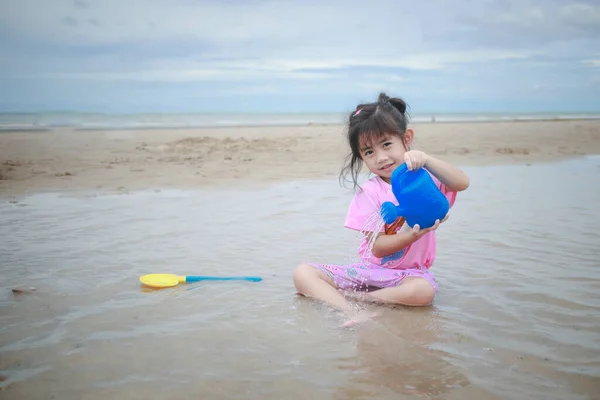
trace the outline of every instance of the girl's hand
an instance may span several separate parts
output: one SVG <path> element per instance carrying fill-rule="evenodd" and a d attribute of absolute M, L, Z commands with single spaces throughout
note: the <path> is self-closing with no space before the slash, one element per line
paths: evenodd
<path fill-rule="evenodd" d="M 440 224 L 444 222 L 449 218 L 449 214 L 447 214 L 441 221 L 437 219 L 434 225 L 430 227 L 425 229 L 421 229 L 419 225 L 415 224 L 411 230 L 408 232 L 416 239 L 418 239 L 425 235 L 425 234 L 435 230 L 439 227 Z"/>
<path fill-rule="evenodd" d="M 412 150 L 404 153 L 404 160 L 407 166 L 408 170 L 418 170 L 424 166 L 427 160 L 427 154 L 421 151 L 416 150 Z"/>

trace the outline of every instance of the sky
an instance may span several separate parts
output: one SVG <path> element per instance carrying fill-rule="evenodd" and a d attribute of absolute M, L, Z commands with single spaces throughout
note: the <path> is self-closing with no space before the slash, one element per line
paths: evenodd
<path fill-rule="evenodd" d="M 344 112 L 361 102 L 376 100 L 379 91 L 405 99 L 413 112 L 600 112 L 600 0 L 417 0 L 273 1 L 246 0 L 0 0 L 0 112 L 69 110 L 117 113 L 154 112 Z"/>

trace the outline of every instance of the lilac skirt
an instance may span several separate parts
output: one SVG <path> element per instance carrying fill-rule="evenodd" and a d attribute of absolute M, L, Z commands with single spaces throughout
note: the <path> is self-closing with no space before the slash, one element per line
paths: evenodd
<path fill-rule="evenodd" d="M 334 281 L 338 288 L 344 290 L 371 291 L 374 289 L 393 287 L 399 286 L 406 277 L 419 277 L 427 280 L 433 287 L 435 294 L 439 288 L 433 274 L 424 267 L 420 268 L 402 270 L 398 269 L 382 268 L 378 265 L 367 263 L 355 263 L 347 265 L 308 263 L 310 265 L 324 272 Z"/>

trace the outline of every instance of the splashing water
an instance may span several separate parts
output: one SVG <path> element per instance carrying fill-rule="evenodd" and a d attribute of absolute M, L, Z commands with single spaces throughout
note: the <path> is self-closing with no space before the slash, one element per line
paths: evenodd
<path fill-rule="evenodd" d="M 385 225 L 385 222 L 381 215 L 379 211 L 377 211 L 370 215 L 361 228 L 361 232 L 372 232 L 367 243 L 367 252 L 366 257 L 372 257 L 372 249 L 374 245 L 376 239 L 379 233 L 381 232 Z"/>
<path fill-rule="evenodd" d="M 353 247 L 350 251 L 345 264 L 349 265 L 358 263 L 365 267 L 372 255 L 372 250 L 378 233 L 382 232 L 385 225 L 385 222 L 379 211 L 375 211 L 365 221 L 356 233 L 355 238 L 358 239 L 359 243 L 357 248 Z M 360 284 L 353 284 L 350 291 L 358 295 L 358 293 L 363 291 L 366 287 L 364 284 L 358 283 Z M 366 251 L 356 260 L 357 253 L 361 246 L 363 246 L 364 240 L 367 240 L 366 245 Z M 356 305 L 358 311 L 363 309 L 361 305 Z M 365 239 L 365 235 L 371 232 L 374 233 Z"/>
<path fill-rule="evenodd" d="M 357 232 L 355 237 L 359 240 L 359 247 L 361 246 L 365 234 L 369 232 L 375 233 L 369 236 L 366 244 L 367 251 L 360 260 L 362 263 L 366 258 L 370 258 L 372 255 L 372 249 L 378 233 L 382 231 L 385 225 L 385 222 L 381 215 L 379 211 L 378 211 L 371 214 L 362 225 L 360 230 Z M 356 252 L 357 249 L 353 249 L 348 257 L 347 265 L 355 262 Z"/>

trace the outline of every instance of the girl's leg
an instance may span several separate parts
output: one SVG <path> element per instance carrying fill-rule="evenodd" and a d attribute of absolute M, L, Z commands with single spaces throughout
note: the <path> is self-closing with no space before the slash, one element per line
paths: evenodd
<path fill-rule="evenodd" d="M 340 291 L 334 281 L 324 272 L 308 264 L 301 264 L 295 269 L 293 276 L 295 286 L 299 294 L 319 300 L 323 301 L 335 307 L 344 311 L 348 311 L 352 310 L 350 303 L 346 299 Z"/>
<path fill-rule="evenodd" d="M 435 294 L 435 290 L 433 286 L 427 279 L 419 277 L 407 276 L 399 286 L 380 289 L 368 294 L 368 298 L 377 302 L 388 304 L 393 304 L 409 306 L 427 306 L 432 304 Z"/>
<path fill-rule="evenodd" d="M 308 264 L 301 264 L 296 269 L 293 274 L 295 286 L 299 294 L 320 300 L 325 302 L 344 312 L 350 319 L 344 323 L 344 326 L 349 327 L 359 323 L 364 322 L 372 318 L 377 317 L 378 313 L 354 310 L 343 294 L 339 291 L 338 287 L 332 279 L 324 272 Z"/>

